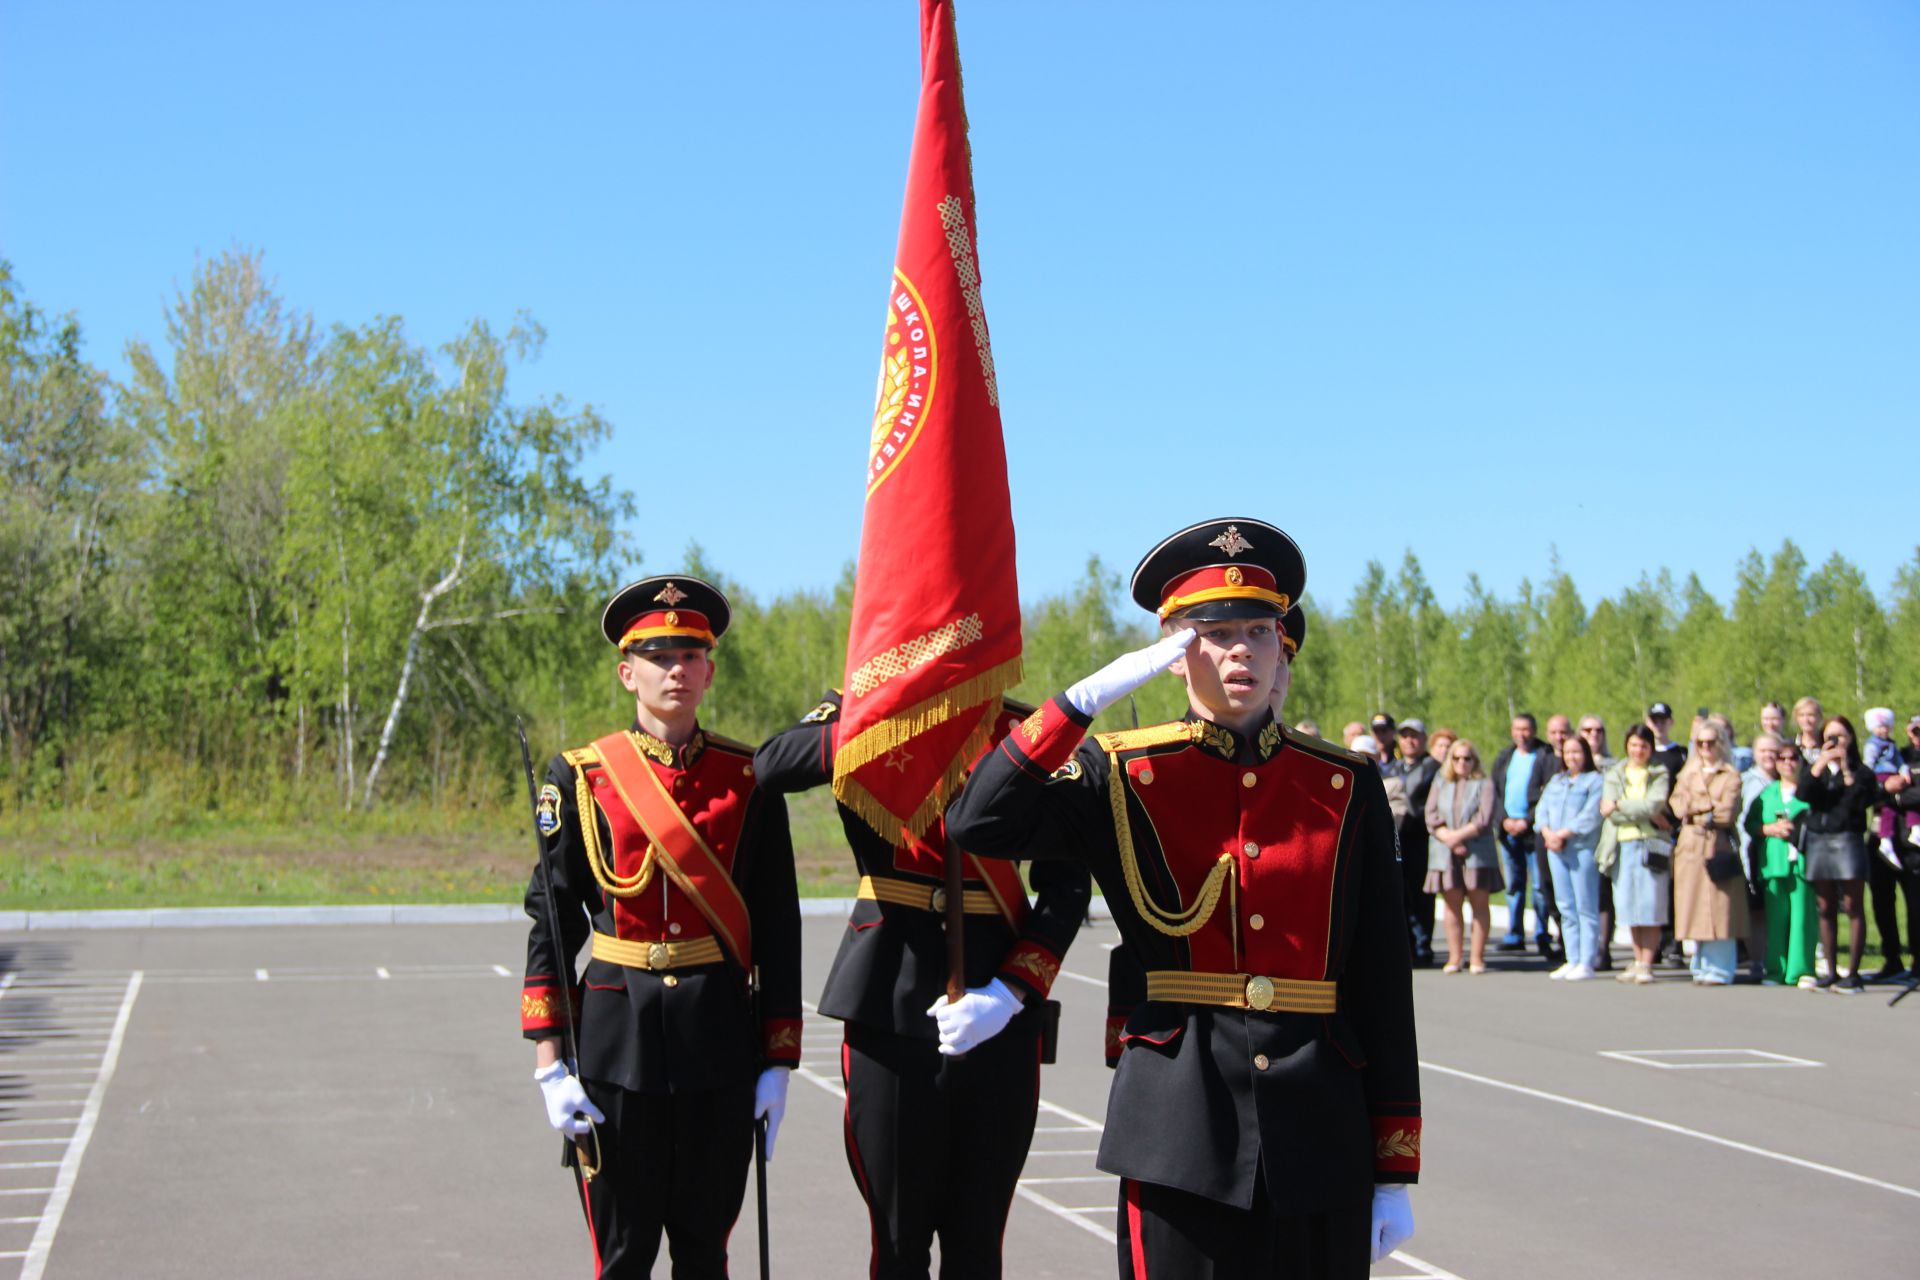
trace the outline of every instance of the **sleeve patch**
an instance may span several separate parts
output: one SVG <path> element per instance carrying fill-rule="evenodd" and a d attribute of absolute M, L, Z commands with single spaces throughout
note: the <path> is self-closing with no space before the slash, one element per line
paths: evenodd
<path fill-rule="evenodd" d="M 536 808 L 536 827 L 543 836 L 552 836 L 560 829 L 561 823 L 560 813 L 562 800 L 559 788 L 555 784 L 547 783 L 540 791 Z"/>
<path fill-rule="evenodd" d="M 832 701 L 823 701 L 801 719 L 800 723 L 806 724 L 823 723 L 832 719 L 839 708 Z"/>
<path fill-rule="evenodd" d="M 1083 768 L 1079 760 L 1077 758 L 1069 760 L 1066 764 L 1052 772 L 1047 779 L 1049 783 L 1073 781 L 1079 779 L 1083 773 Z"/>

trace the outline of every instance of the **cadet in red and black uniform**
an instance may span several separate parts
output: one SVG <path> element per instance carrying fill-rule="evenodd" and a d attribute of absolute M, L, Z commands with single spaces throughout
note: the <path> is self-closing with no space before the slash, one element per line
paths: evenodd
<path fill-rule="evenodd" d="M 648 1276 L 665 1230 L 676 1278 L 726 1276 L 726 1240 L 742 1204 L 757 1117 L 766 1117 L 770 1156 L 800 1048 L 800 929 L 793 858 L 784 801 L 756 785 L 750 748 L 702 730 L 696 711 L 714 676 L 712 651 L 731 615 L 722 593 L 696 578 L 647 578 L 617 592 L 602 616 L 602 630 L 621 653 L 618 676 L 637 701 L 634 726 L 553 758 L 536 814 L 563 937 L 557 949 L 550 931 L 545 876 L 536 868 L 525 903 L 532 922 L 522 1003 L 523 1034 L 535 1041 L 539 1082 L 555 1129 L 584 1136 L 599 1171 L 585 1182 L 585 1211 L 601 1278 Z M 577 1009 L 578 1069 L 562 1061 L 562 1023 Z M 583 992 L 574 990 L 573 960 L 590 931 L 592 936 Z M 749 984 L 756 967 L 762 983 L 756 1017 Z"/>
<path fill-rule="evenodd" d="M 966 997 L 947 1008 L 943 828 L 937 823 L 922 840 L 887 841 L 844 805 L 841 818 L 860 876 L 858 898 L 821 997 L 819 1012 L 845 1023 L 842 1068 L 847 1093 L 846 1144 L 850 1168 L 869 1210 L 872 1230 L 872 1277 L 928 1277 L 932 1240 L 939 1235 L 942 1277 L 998 1277 L 1001 1237 L 1035 1124 L 1046 998 L 1090 900 L 1090 879 L 1082 867 L 1060 862 L 1034 864 L 1031 878 L 1037 901 L 1029 906 L 1018 868 L 1010 862 L 968 858 L 964 883 Z M 755 755 L 760 785 L 778 793 L 830 784 L 841 697 L 831 692 L 800 723 L 768 740 Z M 1002 712 L 995 739 L 1023 720 L 1030 707 Z"/>
<path fill-rule="evenodd" d="M 1304 588 L 1305 566 L 1294 542 L 1270 523 L 1241 519 L 1209 521 L 1178 532 L 1148 554 L 1134 573 L 1133 598 L 1162 619 L 1165 639 L 1117 661 L 1049 702 L 981 762 L 947 817 L 951 837 L 988 856 L 1078 859 L 1105 890 L 1123 939 L 1145 971 L 1146 1000 L 1127 1017 L 1098 1165 L 1122 1178 L 1118 1242 L 1122 1277 L 1365 1276 L 1370 1264 L 1412 1234 L 1406 1185 L 1418 1179 L 1421 1124 L 1411 978 L 1392 817 L 1376 767 L 1356 755 L 1289 732 L 1272 715 L 1271 698 L 1284 663 L 1280 621 Z M 1093 716 L 1164 669 L 1185 681 L 1191 710 L 1184 721 L 1082 741 Z"/>
<path fill-rule="evenodd" d="M 1124 1046 L 1122 1038 L 1126 1022 L 1134 1010 L 1147 999 L 1145 970 L 1123 942 L 1109 952 L 1108 1006 L 1103 1049 L 1108 1068 L 1117 1067 Z M 1276 687 L 1270 700 L 1274 719 L 1283 722 L 1284 706 L 1290 687 L 1293 665 L 1305 643 L 1307 627 L 1303 604 L 1295 602 L 1281 620 L 1284 666 L 1277 671 Z"/>

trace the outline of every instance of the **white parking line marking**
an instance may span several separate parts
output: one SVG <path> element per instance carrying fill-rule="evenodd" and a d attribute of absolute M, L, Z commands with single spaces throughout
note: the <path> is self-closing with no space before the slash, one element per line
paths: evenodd
<path fill-rule="evenodd" d="M 1600 1056 L 1664 1070 L 1706 1069 L 1713 1070 L 1735 1069 L 1825 1067 L 1823 1062 L 1755 1049 L 1635 1049 L 1629 1050 L 1597 1051 Z M 1662 1060 L 1677 1057 L 1702 1059 L 1698 1061 L 1674 1062 Z M 1740 1061 L 1732 1059 L 1742 1055 L 1762 1061 Z"/>
<path fill-rule="evenodd" d="M 1071 1149 L 1053 1150 L 1029 1149 L 1028 1159 L 1038 1156 L 1091 1156 L 1099 1154 L 1097 1149 Z"/>
<path fill-rule="evenodd" d="M 390 980 L 392 975 L 386 967 L 377 967 L 375 970 L 376 977 L 381 980 Z"/>
<path fill-rule="evenodd" d="M 30 1162 L 21 1161 L 17 1162 L 0 1162 L 0 1169 L 60 1168 L 62 1161 L 38 1161 Z"/>
<path fill-rule="evenodd" d="M 1719 1136 L 1660 1120 L 1428 1062 L 1422 1060 L 1420 1068 L 1443 1074 L 1695 1139 L 1734 1150 L 1919 1199 L 1920 1190 Z"/>
<path fill-rule="evenodd" d="M 1023 1177 L 1017 1180 L 1022 1185 L 1040 1185 L 1086 1183 L 1117 1182 L 1116 1176 L 1104 1174 L 1090 1175 L 1049 1176 L 1039 1177 Z"/>
<path fill-rule="evenodd" d="M 0 1217 L 0 1224 L 21 1224 L 37 1222 L 41 1219 L 38 1214 L 29 1216 L 9 1217 Z"/>
<path fill-rule="evenodd" d="M 16 1188 L 0 1189 L 0 1195 L 27 1195 L 50 1194 L 53 1188 L 49 1187 L 34 1187 L 30 1188 Z"/>
<path fill-rule="evenodd" d="M 491 967 L 494 973 L 502 977 L 512 977 L 511 971 L 504 966 L 494 963 Z"/>
<path fill-rule="evenodd" d="M 1402 1251 L 1396 1250 L 1387 1255 L 1392 1259 L 1415 1268 L 1419 1275 L 1413 1280 L 1463 1280 L 1460 1276 Z M 1387 1277 L 1380 1277 L 1376 1280 L 1391 1280 Z"/>
<path fill-rule="evenodd" d="M 13 1139 L 0 1139 L 0 1147 L 35 1145 L 65 1145 L 70 1139 L 64 1138 L 35 1138 Z"/>
<path fill-rule="evenodd" d="M 1106 988 L 1109 984 L 1104 980 L 1061 969 L 1057 976 L 1072 979 L 1076 981 L 1101 988 Z"/>
<path fill-rule="evenodd" d="M 87 1100 L 77 1129 L 62 1161 L 42 1219 L 26 1252 L 19 1280 L 40 1280 L 46 1267 L 52 1243 L 77 1179 L 78 1170 L 96 1123 L 105 1093 L 114 1073 L 128 1022 L 142 984 L 142 973 L 136 969 L 129 978 L 116 1025 L 93 1090 Z"/>
<path fill-rule="evenodd" d="M 1027 1201 L 1101 1239 L 1110 1246 L 1118 1242 L 1114 1232 L 1086 1218 L 1077 1212 L 1041 1193 L 1026 1186 L 1016 1186 L 1016 1194 Z"/>
<path fill-rule="evenodd" d="M 269 980 L 269 973 L 267 969 L 263 968 L 256 968 L 254 974 L 256 981 L 264 982 Z"/>

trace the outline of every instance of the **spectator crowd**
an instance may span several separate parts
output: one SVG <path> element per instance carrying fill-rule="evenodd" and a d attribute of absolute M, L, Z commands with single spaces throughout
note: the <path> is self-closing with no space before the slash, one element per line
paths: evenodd
<path fill-rule="evenodd" d="M 1899 744 L 1892 709 L 1867 709 L 1863 739 L 1845 714 L 1828 714 L 1816 698 L 1801 698 L 1789 712 L 1777 702 L 1762 706 L 1751 742 L 1743 745 L 1730 718 L 1702 707 L 1677 741 L 1672 707 L 1660 701 L 1624 733 L 1617 758 L 1600 716 L 1548 715 L 1544 735 L 1530 712 L 1513 716 L 1508 741 L 1487 761 L 1477 744 L 1449 729 L 1380 714 L 1342 729 L 1347 747 L 1377 760 L 1397 825 L 1414 964 L 1451 973 L 1485 974 L 1487 952 L 1538 953 L 1555 981 L 1579 982 L 1610 971 L 1620 983 L 1649 985 L 1660 966 L 1685 967 L 1697 986 L 1725 986 L 1739 980 L 1854 995 L 1871 983 L 1920 979 L 1920 787 L 1920 714 L 1909 717 Z M 1864 974 L 1869 903 L 1883 964 Z M 1631 959 L 1616 970 L 1611 942 L 1622 927 L 1631 938 Z M 1491 896 L 1505 893 L 1506 926 L 1494 940 Z M 1849 923 L 1842 955 L 1840 917 Z"/>

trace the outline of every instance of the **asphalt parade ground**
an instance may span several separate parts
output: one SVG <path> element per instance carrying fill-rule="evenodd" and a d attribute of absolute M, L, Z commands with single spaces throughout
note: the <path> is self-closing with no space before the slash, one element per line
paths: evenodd
<path fill-rule="evenodd" d="M 0 934 L 0 1278 L 524 1277 L 592 1274 L 586 1235 L 516 1027 L 524 928 L 513 924 L 113 930 Z M 1412 1193 L 1419 1233 L 1376 1276 L 1512 1277 L 1911 1275 L 1920 1252 L 1920 995 L 1890 1010 L 1885 989 L 1854 998 L 1768 988 L 1696 989 L 1677 971 L 1642 989 L 1600 980 L 1564 988 L 1529 957 L 1499 960 L 1484 977 L 1423 971 L 1416 978 L 1426 1120 L 1423 1183 Z M 1054 994 L 1065 1003 L 1060 1063 L 1045 1070 L 1039 1127 L 1004 1242 L 1009 1277 L 1100 1277 L 1114 1274 L 1115 1181 L 1093 1168 L 1110 1075 L 1100 1060 L 1108 924 L 1081 933 Z M 842 1151 L 838 1024 L 813 1018 L 770 1175 L 774 1274 L 786 1277 L 864 1276 L 869 1232 Z M 843 923 L 815 916 L 806 921 L 807 989 L 818 992 Z M 735 1276 L 757 1272 L 752 1186 L 732 1247 Z"/>

